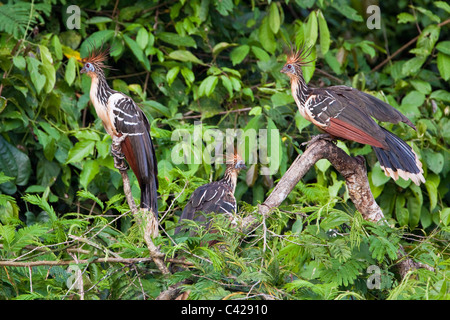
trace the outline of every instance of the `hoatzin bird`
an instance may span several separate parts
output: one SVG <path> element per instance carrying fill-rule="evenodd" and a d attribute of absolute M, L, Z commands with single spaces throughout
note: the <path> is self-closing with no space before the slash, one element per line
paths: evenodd
<path fill-rule="evenodd" d="M 230 157 L 227 161 L 227 165 L 226 170 L 222 179 L 218 181 L 213 182 L 200 186 L 194 191 L 184 209 L 180 218 L 179 223 L 180 224 L 187 219 L 202 222 L 206 221 L 204 214 L 213 213 L 221 213 L 229 215 L 232 220 L 234 215 L 237 211 L 237 203 L 234 194 L 238 175 L 241 170 L 246 168 L 244 161 L 237 153 L 232 158 Z M 179 225 L 175 231 L 176 234 L 183 230 L 183 226 Z"/>
<path fill-rule="evenodd" d="M 148 120 L 143 112 L 130 97 L 120 92 L 114 90 L 110 88 L 105 78 L 104 69 L 109 67 L 104 64 L 107 58 L 108 50 L 93 50 L 88 57 L 84 61 L 84 65 L 79 73 L 86 73 L 91 79 L 90 98 L 95 108 L 97 114 L 102 121 L 106 132 L 111 136 L 113 141 L 111 151 L 114 155 L 115 167 L 122 171 L 128 169 L 123 161 L 124 157 L 133 171 L 137 179 L 141 190 L 140 205 L 141 209 L 146 210 L 151 210 L 157 218 L 158 213 L 157 208 L 157 190 L 158 186 L 157 173 L 157 163 L 154 148 L 150 134 L 150 125 Z"/>
<path fill-rule="evenodd" d="M 302 71 L 301 66 L 307 65 L 312 61 L 306 61 L 310 53 L 310 49 L 304 50 L 304 47 L 299 50 L 288 55 L 287 61 L 280 71 L 290 77 L 292 95 L 302 116 L 333 138 L 341 138 L 354 141 L 372 146 L 382 168 L 387 176 L 397 180 L 399 176 L 406 180 L 410 179 L 417 185 L 424 181 L 422 164 L 413 150 L 408 144 L 394 134 L 378 125 L 373 118 L 383 122 L 390 122 L 395 124 L 402 122 L 417 130 L 411 121 L 390 105 L 368 94 L 347 86 L 342 85 L 325 88 L 309 88 L 305 82 Z"/>

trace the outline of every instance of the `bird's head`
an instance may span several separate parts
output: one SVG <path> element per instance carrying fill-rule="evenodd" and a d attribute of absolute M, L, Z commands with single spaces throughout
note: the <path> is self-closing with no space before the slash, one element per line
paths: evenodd
<path fill-rule="evenodd" d="M 301 67 L 304 66 L 308 66 L 315 59 L 307 59 L 310 56 L 312 47 L 306 48 L 306 50 L 304 44 L 300 49 L 296 51 L 292 50 L 290 54 L 288 54 L 287 60 L 280 72 L 284 73 L 291 78 L 297 78 L 303 75 Z"/>
<path fill-rule="evenodd" d="M 80 71 L 80 73 L 85 73 L 92 78 L 99 75 L 99 74 L 103 74 L 103 69 L 107 68 L 109 67 L 103 63 L 107 60 L 109 50 L 107 49 L 105 50 L 101 48 L 99 49 L 92 49 L 88 57 L 83 59 L 82 62 L 84 63 L 83 67 Z"/>
<path fill-rule="evenodd" d="M 227 158 L 227 167 L 231 170 L 238 172 L 241 170 L 245 170 L 247 168 L 244 161 L 241 156 L 237 153 L 234 153 L 234 155 Z"/>

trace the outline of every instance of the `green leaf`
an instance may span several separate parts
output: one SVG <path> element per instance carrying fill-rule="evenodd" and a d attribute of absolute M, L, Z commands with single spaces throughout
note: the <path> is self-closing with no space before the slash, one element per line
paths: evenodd
<path fill-rule="evenodd" d="M 219 78 L 220 77 L 214 76 L 209 76 L 203 80 L 199 87 L 199 97 L 205 96 L 210 96 L 213 92 L 218 82 Z"/>
<path fill-rule="evenodd" d="M 113 20 L 111 18 L 102 16 L 95 16 L 91 18 L 86 20 L 85 23 L 90 24 L 98 24 L 112 22 Z"/>
<path fill-rule="evenodd" d="M 181 69 L 181 73 L 187 84 L 189 85 L 193 83 L 194 83 L 195 79 L 195 75 L 191 69 L 184 67 Z"/>
<path fill-rule="evenodd" d="M 405 76 L 413 75 L 417 73 L 420 69 L 426 60 L 427 58 L 424 56 L 417 56 L 405 62 L 402 67 L 402 74 Z"/>
<path fill-rule="evenodd" d="M 277 34 L 280 28 L 280 15 L 277 4 L 276 2 L 272 2 L 270 6 L 269 13 L 269 24 L 271 29 L 274 34 Z"/>
<path fill-rule="evenodd" d="M 251 46 L 251 49 L 253 53 L 256 57 L 258 59 L 264 62 L 265 62 L 271 59 L 270 58 L 269 54 L 264 50 L 256 46 Z"/>
<path fill-rule="evenodd" d="M 172 51 L 168 56 L 172 59 L 181 61 L 186 62 L 191 62 L 204 65 L 204 62 L 196 57 L 196 56 L 189 51 L 185 50 L 174 50 L 176 51 Z"/>
<path fill-rule="evenodd" d="M 97 160 L 88 160 L 83 162 L 83 168 L 80 174 L 80 183 L 83 188 L 87 189 L 89 184 L 95 177 L 99 172 L 100 168 Z"/>
<path fill-rule="evenodd" d="M 437 57 L 437 63 L 438 69 L 442 77 L 445 81 L 448 81 L 450 78 L 450 55 L 445 54 L 441 52 L 438 52 Z"/>
<path fill-rule="evenodd" d="M 421 188 L 415 185 L 416 184 L 411 184 L 410 186 L 410 190 L 411 190 L 414 196 L 410 197 L 408 197 L 407 201 L 407 205 L 409 213 L 409 219 L 408 223 L 410 228 L 413 229 L 417 226 L 420 220 L 421 211 L 423 202 L 423 198 Z"/>
<path fill-rule="evenodd" d="M 223 86 L 226 88 L 230 96 L 234 95 L 233 94 L 233 88 L 232 83 L 230 79 L 230 78 L 225 75 L 221 75 L 220 77 L 222 81 Z"/>
<path fill-rule="evenodd" d="M 65 74 L 65 80 L 68 84 L 70 86 L 72 85 L 76 75 L 76 60 L 74 57 L 70 57 L 66 67 Z"/>
<path fill-rule="evenodd" d="M 441 41 L 436 45 L 436 49 L 441 52 L 447 55 L 450 55 L 450 41 Z"/>
<path fill-rule="evenodd" d="M 432 89 L 430 83 L 422 80 L 411 80 L 410 82 L 415 89 L 421 93 L 427 95 L 431 93 Z"/>
<path fill-rule="evenodd" d="M 15 192 L 14 184 L 18 185 L 23 186 L 27 184 L 31 174 L 31 165 L 29 157 L 24 153 L 9 143 L 0 135 L 0 172 L 3 172 L 6 176 L 15 178 L 14 183 L 11 180 L 1 185 L 6 188 Z M 7 191 L 3 188 L 2 188 L 5 192 Z"/>
<path fill-rule="evenodd" d="M 310 47 L 316 44 L 318 36 L 318 25 L 316 13 L 317 12 L 313 11 L 309 14 L 307 21 L 304 26 L 304 35 L 305 43 L 306 47 Z"/>
<path fill-rule="evenodd" d="M 398 23 L 401 24 L 412 22 L 414 22 L 416 20 L 414 16 L 412 14 L 408 13 L 401 13 L 397 15 Z"/>
<path fill-rule="evenodd" d="M 438 199 L 438 189 L 440 182 L 440 178 L 437 174 L 428 173 L 426 179 L 425 186 L 427 190 L 430 202 L 430 213 L 436 207 Z"/>
<path fill-rule="evenodd" d="M 240 63 L 245 59 L 248 54 L 250 50 L 250 47 L 247 45 L 242 45 L 232 50 L 230 54 L 230 58 L 232 62 L 233 66 Z"/>
<path fill-rule="evenodd" d="M 213 49 L 212 52 L 214 56 L 216 56 L 221 52 L 226 49 L 230 47 L 237 46 L 237 44 L 235 43 L 221 42 L 217 44 L 216 44 Z"/>
<path fill-rule="evenodd" d="M 266 17 L 264 17 L 260 26 L 258 34 L 258 38 L 263 48 L 267 51 L 273 55 L 276 49 L 276 43 L 275 38 L 270 25 L 269 19 Z"/>
<path fill-rule="evenodd" d="M 142 27 L 138 30 L 136 38 L 136 41 L 140 48 L 143 50 L 146 48 L 149 40 L 149 35 L 146 29 Z"/>
<path fill-rule="evenodd" d="M 424 158 L 427 164 L 428 169 L 432 171 L 437 174 L 439 174 L 442 170 L 444 166 L 444 157 L 442 153 L 436 152 L 431 149 L 424 149 L 423 152 Z"/>
<path fill-rule="evenodd" d="M 288 94 L 280 92 L 277 92 L 271 96 L 271 100 L 274 107 L 282 106 L 294 103 L 294 99 L 290 93 Z"/>
<path fill-rule="evenodd" d="M 219 13 L 224 16 L 228 16 L 231 11 L 233 10 L 234 6 L 233 1 L 231 0 L 222 0 L 220 1 L 215 1 L 214 3 Z"/>
<path fill-rule="evenodd" d="M 372 181 L 373 185 L 378 186 L 384 185 L 388 180 L 389 182 L 390 177 L 387 177 L 384 172 L 381 168 L 379 162 L 377 162 L 372 168 Z"/>
<path fill-rule="evenodd" d="M 172 117 L 171 116 L 171 114 L 169 108 L 158 102 L 153 100 L 146 100 L 148 101 L 143 101 L 142 104 L 163 115 L 168 118 Z"/>
<path fill-rule="evenodd" d="M 162 32 L 157 35 L 159 39 L 171 45 L 192 47 L 196 48 L 197 46 L 195 41 L 192 37 L 188 36 L 181 36 L 175 33 L 166 32 Z"/>
<path fill-rule="evenodd" d="M 14 56 L 13 58 L 13 62 L 14 66 L 15 66 L 19 69 L 23 71 L 26 67 L 26 61 L 24 57 L 20 56 Z"/>
<path fill-rule="evenodd" d="M 439 8 L 443 9 L 444 10 L 449 14 L 450 14 L 450 6 L 447 2 L 443 1 L 434 1 L 433 4 Z"/>
<path fill-rule="evenodd" d="M 173 82 L 176 78 L 180 70 L 180 67 L 178 66 L 176 66 L 172 68 L 167 72 L 166 79 L 167 81 L 169 86 L 172 85 Z"/>
<path fill-rule="evenodd" d="M 297 129 L 300 132 L 302 132 L 302 130 L 310 125 L 311 123 L 307 120 L 297 111 L 294 118 Z"/>
<path fill-rule="evenodd" d="M 442 222 L 445 226 L 449 226 L 450 224 L 450 208 L 445 208 L 440 211 L 440 218 Z"/>
<path fill-rule="evenodd" d="M 167 160 L 160 160 L 162 161 L 158 161 L 158 177 L 166 180 L 171 183 L 174 177 L 173 173 L 170 171 L 173 169 L 173 165 Z"/>
<path fill-rule="evenodd" d="M 38 94 L 42 91 L 46 82 L 46 80 L 45 76 L 40 73 L 40 67 L 42 63 L 36 59 L 29 56 L 26 57 L 27 63 L 27 65 L 30 76 L 30 78 Z"/>
<path fill-rule="evenodd" d="M 80 48 L 80 55 L 83 57 L 87 57 L 90 51 L 94 48 L 98 48 L 105 44 L 114 36 L 115 32 L 114 30 L 101 30 L 103 31 L 98 31 L 92 34 L 86 39 L 85 39 Z"/>
<path fill-rule="evenodd" d="M 434 24 L 431 24 L 426 27 L 423 30 L 419 36 L 418 40 L 417 41 L 416 47 L 419 48 L 423 49 L 425 51 L 423 55 L 426 57 L 426 56 L 430 55 L 436 43 L 439 38 L 440 31 L 440 27 Z"/>
<path fill-rule="evenodd" d="M 408 118 L 412 121 L 416 119 L 420 118 L 421 114 L 419 107 L 422 106 L 425 101 L 426 98 L 424 94 L 418 91 L 414 90 L 408 93 L 402 100 L 399 110 Z"/>
<path fill-rule="evenodd" d="M 447 102 L 450 102 L 450 92 L 449 92 L 445 90 L 435 90 L 437 91 L 433 91 L 430 96 L 431 99 L 434 99 Z"/>
<path fill-rule="evenodd" d="M 143 51 L 136 42 L 128 36 L 127 35 L 123 35 L 125 42 L 134 55 L 147 71 L 150 71 L 150 64 L 148 58 L 144 55 Z"/>
<path fill-rule="evenodd" d="M 330 44 L 330 34 L 327 23 L 325 19 L 322 11 L 318 11 L 318 15 L 319 33 L 320 37 L 319 39 L 320 43 L 321 51 L 323 55 L 326 55 L 329 50 Z"/>
<path fill-rule="evenodd" d="M 83 140 L 76 143 L 73 148 L 69 151 L 68 156 L 66 163 L 72 163 L 79 162 L 85 158 L 93 154 L 95 143 L 95 141 L 89 140 Z"/>
<path fill-rule="evenodd" d="M 362 17 L 360 16 L 356 10 L 349 6 L 346 2 L 340 1 L 333 1 L 331 6 L 339 12 L 346 18 L 353 20 L 353 21 L 362 22 L 364 21 Z"/>

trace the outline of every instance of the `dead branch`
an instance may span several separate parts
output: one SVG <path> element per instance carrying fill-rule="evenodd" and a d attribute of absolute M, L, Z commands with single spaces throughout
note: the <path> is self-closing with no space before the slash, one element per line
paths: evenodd
<path fill-rule="evenodd" d="M 141 210 L 140 212 L 135 203 L 131 192 L 131 188 L 129 178 L 126 170 L 119 170 L 122 176 L 123 183 L 123 187 L 126 198 L 131 211 L 133 215 L 137 217 L 138 223 L 142 225 L 143 229 L 144 236 L 144 240 L 146 244 L 149 251 L 151 257 L 157 266 L 160 271 L 165 275 L 171 274 L 167 267 L 164 261 L 164 256 L 154 244 L 152 239 L 158 235 L 158 222 L 152 210 Z M 143 214 L 141 216 L 137 213 L 141 212 Z M 139 218 L 142 217 L 143 219 Z"/>
<path fill-rule="evenodd" d="M 274 208 L 278 207 L 282 203 L 297 184 L 318 160 L 323 159 L 327 159 L 340 174 L 344 177 L 349 195 L 356 208 L 366 220 L 376 222 L 386 223 L 384 217 L 383 213 L 373 197 L 367 177 L 364 158 L 360 156 L 356 157 L 351 157 L 341 149 L 331 142 L 323 139 L 318 139 L 310 144 L 303 154 L 298 156 L 276 186 L 272 192 L 266 199 L 263 204 L 259 205 L 259 213 L 266 217 L 270 215 Z M 432 270 L 432 268 L 416 262 L 406 256 L 402 247 L 399 249 L 399 261 L 397 264 L 401 275 L 405 274 L 412 268 L 418 268 L 425 267 Z M 242 230 L 249 230 L 254 229 L 259 222 L 257 218 L 253 216 L 249 216 L 244 219 L 242 223 Z"/>

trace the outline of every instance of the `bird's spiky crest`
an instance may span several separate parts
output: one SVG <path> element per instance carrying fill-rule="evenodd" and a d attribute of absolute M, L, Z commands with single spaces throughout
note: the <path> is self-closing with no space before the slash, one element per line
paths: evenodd
<path fill-rule="evenodd" d="M 109 48 L 102 45 L 98 48 L 95 48 L 93 45 L 88 57 L 83 59 L 83 61 L 82 61 L 84 64 L 89 62 L 90 63 L 94 64 L 99 67 L 103 69 L 106 68 L 111 68 L 103 62 L 107 60 L 110 50 Z"/>
<path fill-rule="evenodd" d="M 235 165 L 238 161 L 243 160 L 240 154 L 238 153 L 237 148 L 232 148 L 234 149 L 234 153 L 227 153 L 226 156 L 226 164 L 229 165 Z"/>
<path fill-rule="evenodd" d="M 311 63 L 315 61 L 315 59 L 308 59 L 311 54 L 313 46 L 308 47 L 307 48 L 305 43 L 301 44 L 299 49 L 295 51 L 293 46 L 291 46 L 291 51 L 288 55 L 287 59 L 287 63 L 295 65 L 299 67 L 304 66 L 310 66 L 310 62 Z"/>

